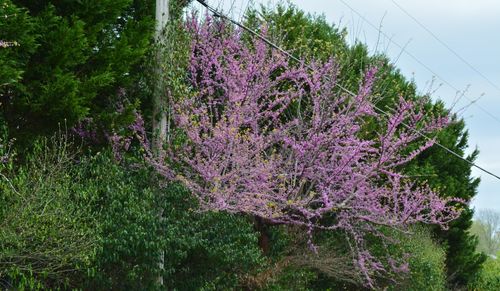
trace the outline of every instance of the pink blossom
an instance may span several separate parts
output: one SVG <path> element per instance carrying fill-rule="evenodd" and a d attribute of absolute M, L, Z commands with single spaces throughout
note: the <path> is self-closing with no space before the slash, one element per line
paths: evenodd
<path fill-rule="evenodd" d="M 422 106 L 401 98 L 390 117 L 375 112 L 371 92 L 377 68 L 368 69 L 355 97 L 344 93 L 337 88 L 338 68 L 333 60 L 325 63 L 313 62 L 314 72 L 301 65 L 290 63 L 283 55 L 268 48 L 265 43 L 257 39 L 248 42 L 241 31 L 209 18 L 202 22 L 193 17 L 187 22 L 187 28 L 193 37 L 189 67 L 189 81 L 193 93 L 174 104 L 174 121 L 187 139 L 182 147 L 170 145 L 165 156 L 158 160 L 150 153 L 146 156 L 159 172 L 169 179 L 182 182 L 200 202 L 201 209 L 253 215 L 273 223 L 302 225 L 312 241 L 313 230 L 341 230 L 349 235 L 352 249 L 360 269 L 370 286 L 374 274 L 384 272 L 384 266 L 366 249 L 364 237 L 368 234 L 377 232 L 377 225 L 399 228 L 414 223 L 436 224 L 444 227 L 459 215 L 459 210 L 451 205 L 453 201 L 443 199 L 426 185 L 414 183 L 402 174 L 401 167 L 433 144 L 422 140 L 416 129 L 429 134 L 446 125 L 447 118 L 424 116 Z M 368 138 L 365 127 L 368 117 L 380 126 L 375 138 Z M 143 142 L 147 141 L 142 126 L 132 126 Z M 407 146 L 421 144 L 415 151 L 408 153 Z M 404 263 L 396 268 L 403 270 L 408 266 Z"/>

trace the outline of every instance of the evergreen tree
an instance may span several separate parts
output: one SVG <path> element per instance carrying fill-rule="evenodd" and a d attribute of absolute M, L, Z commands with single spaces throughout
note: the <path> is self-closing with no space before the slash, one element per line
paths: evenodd
<path fill-rule="evenodd" d="M 84 117 L 92 117 L 110 122 L 109 113 L 114 112 L 119 88 L 127 89 L 138 86 L 141 72 L 139 68 L 149 48 L 154 21 L 152 4 L 148 1 L 134 0 L 68 1 L 47 1 L 15 0 L 13 8 L 20 11 L 15 18 L 23 20 L 19 22 L 14 19 L 1 20 L 3 26 L 8 24 L 14 34 L 11 39 L 19 43 L 19 48 L 10 48 L 10 54 L 0 58 L 5 62 L 11 62 L 15 71 L 9 73 L 11 82 L 0 89 L 2 93 L 1 100 L 4 105 L 2 109 L 12 133 L 25 142 L 33 135 L 49 133 L 59 126 L 71 127 Z M 22 23 L 21 29 L 16 25 Z"/>
<path fill-rule="evenodd" d="M 9 0 L 5 0 L 0 3 L 0 41 L 3 45 L 0 45 L 0 67 L 2 68 L 0 72 L 0 97 L 2 101 L 9 99 L 8 92 L 12 90 L 12 86 L 21 78 L 26 61 L 36 48 L 34 32 L 35 28 L 31 18 L 25 9 L 22 9 L 16 6 Z"/>

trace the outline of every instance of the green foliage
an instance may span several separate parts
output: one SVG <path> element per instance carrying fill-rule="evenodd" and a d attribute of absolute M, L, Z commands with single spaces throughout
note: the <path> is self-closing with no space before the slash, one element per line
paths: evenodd
<path fill-rule="evenodd" d="M 329 232 L 318 232 L 314 240 L 316 252 L 311 251 L 307 236 L 300 227 L 292 227 L 275 225 L 266 227 L 265 232 L 269 240 L 270 249 L 267 253 L 267 263 L 256 271 L 246 276 L 244 283 L 245 289 L 272 290 L 333 290 L 344 289 L 347 285 L 357 290 L 364 287 L 358 270 L 355 265 L 348 246 L 342 234 Z"/>
<path fill-rule="evenodd" d="M 157 218 L 155 194 L 148 184 L 148 171 L 142 168 L 136 170 L 124 168 L 113 160 L 111 153 L 101 153 L 81 157 L 76 163 L 74 151 L 64 138 L 54 139 L 38 142 L 33 152 L 27 158 L 26 164 L 15 171 L 11 164 L 1 167 L 8 172 L 0 184 L 2 205 L 0 213 L 2 227 L 0 231 L 0 278 L 15 288 L 38 289 L 76 287 L 95 290 L 120 289 L 153 289 L 158 271 L 157 259 L 164 240 L 159 231 L 161 224 Z"/>
<path fill-rule="evenodd" d="M 497 257 L 497 259 L 488 259 L 484 264 L 482 269 L 474 279 L 469 285 L 470 290 L 486 291 L 493 290 L 500 290 L 500 261 Z"/>
<path fill-rule="evenodd" d="M 75 189 L 81 196 L 80 204 L 82 208 L 87 208 L 98 223 L 96 238 L 98 245 L 95 263 L 87 269 L 87 277 L 84 284 L 85 289 L 100 290 L 117 289 L 121 290 L 132 289 L 154 289 L 158 268 L 157 264 L 159 251 L 163 246 L 164 239 L 161 235 L 161 223 L 158 219 L 157 201 L 154 188 L 150 186 L 149 172 L 143 168 L 125 167 L 115 162 L 109 151 L 82 158 L 77 166 L 77 180 L 82 182 L 75 185 Z"/>
<path fill-rule="evenodd" d="M 173 289 L 197 289 L 238 288 L 247 273 L 254 271 L 265 263 L 257 243 L 257 236 L 251 221 L 243 217 L 221 213 L 200 213 L 195 211 L 197 204 L 185 189 L 177 185 L 169 185 L 166 190 L 155 187 L 159 181 L 133 157 L 128 157 L 123 164 L 117 163 L 110 152 L 82 155 L 76 162 L 73 148 L 64 139 L 43 140 L 26 159 L 26 164 L 16 170 L 12 162 L 0 164 L 2 176 L 0 183 L 0 223 L 0 282 L 6 286 L 22 289 L 79 288 L 94 290 L 158 290 L 157 277 L 160 272 L 158 260 L 161 251 L 166 250 L 164 278 L 166 286 Z M 4 156 L 8 148 L 3 141 L 0 156 Z M 160 207 L 165 210 L 161 219 L 158 215 Z"/>
<path fill-rule="evenodd" d="M 0 2 L 0 40 L 11 42 L 12 46 L 4 48 L 0 48 L 0 66 L 2 69 L 0 72 L 0 98 L 3 100 L 8 91 L 9 86 L 11 86 L 21 79 L 26 61 L 36 48 L 34 30 L 34 24 L 27 11 L 16 6 L 9 0 L 4 0 Z"/>
<path fill-rule="evenodd" d="M 446 290 L 446 268 L 445 264 L 446 254 L 445 249 L 437 244 L 433 239 L 430 231 L 422 227 L 418 227 L 413 230 L 411 235 L 399 234 L 395 237 L 401 241 L 398 252 L 402 255 L 409 255 L 409 264 L 410 272 L 404 276 L 402 281 L 398 282 L 396 286 L 389 288 L 389 290 L 413 290 L 417 291 L 424 290 Z"/>
<path fill-rule="evenodd" d="M 81 197 L 80 193 L 74 188 L 74 184 L 82 181 L 75 180 L 75 169 L 72 165 L 72 156 L 65 141 L 56 141 L 41 140 L 26 163 L 17 170 L 9 163 L 0 163 L 1 180 L 0 185 L 0 255 L 0 280 L 5 286 L 23 290 L 55 288 L 75 285 L 82 278 L 84 269 L 91 264 L 95 256 L 97 245 L 95 237 L 97 223 L 89 211 L 76 203 Z"/>
<path fill-rule="evenodd" d="M 258 29 L 265 25 L 268 30 L 268 35 L 288 50 L 294 53 L 301 58 L 310 59 L 312 58 L 325 60 L 331 57 L 340 57 L 347 52 L 347 45 L 345 39 L 347 32 L 345 29 L 340 29 L 328 23 L 323 16 L 310 15 L 291 4 L 287 6 L 283 5 L 278 5 L 274 10 L 261 5 L 260 9 L 250 9 L 247 16 L 247 21 L 251 27 Z"/>
<path fill-rule="evenodd" d="M 387 228 L 379 229 L 385 237 L 373 236 L 368 243 L 368 247 L 373 254 L 381 256 L 389 252 L 390 256 L 381 259 L 388 273 L 378 273 L 376 281 L 377 287 L 384 290 L 446 290 L 446 272 L 445 261 L 446 253 L 444 248 L 435 242 L 429 229 L 417 226 L 405 232 Z M 308 289 L 317 290 L 366 290 L 357 268 L 352 262 L 352 258 L 345 255 L 349 247 L 339 234 L 321 234 L 316 241 L 319 247 L 321 258 L 328 258 L 315 262 L 310 259 L 315 257 L 312 253 L 307 254 L 311 263 L 301 266 L 300 271 L 308 270 L 315 274 L 306 285 Z M 407 266 L 401 264 L 408 261 Z M 401 269 L 393 269 L 393 267 Z"/>
<path fill-rule="evenodd" d="M 274 276 L 268 280 L 271 281 L 261 290 L 276 290 L 274 291 L 283 290 L 325 290 L 321 288 L 313 288 L 316 286 L 313 285 L 318 278 L 318 273 L 310 269 L 299 266 L 288 266 L 290 267 L 285 267 L 279 272 L 278 276 Z"/>
<path fill-rule="evenodd" d="M 17 71 L 8 75 L 16 75 L 16 81 L 3 88 L 2 107 L 10 128 L 16 128 L 16 137 L 24 144 L 31 140 L 31 136 L 52 132 L 61 124 L 72 126 L 84 117 L 93 117 L 104 120 L 107 113 L 114 111 L 118 88 L 133 88 L 138 81 L 140 72 L 138 68 L 148 50 L 154 25 L 152 17 L 153 11 L 151 5 L 138 0 L 72 1 L 28 1 L 18 0 L 12 1 L 19 11 L 19 16 L 11 20 L 7 18 L 10 31 L 18 32 L 17 24 L 20 20 L 19 47 L 1 51 L 10 51 L 6 57 Z"/>
<path fill-rule="evenodd" d="M 250 221 L 244 217 L 230 214 L 216 212 L 200 213 L 196 211 L 197 205 L 187 191 L 179 185 L 171 184 L 167 189 L 164 207 L 165 211 L 163 215 L 166 223 L 165 234 L 166 241 L 165 273 L 166 285 L 167 289 L 191 290 L 206 289 L 210 290 L 221 289 L 233 289 L 238 287 L 245 274 L 253 271 L 265 262 L 257 243 L 257 235 Z"/>

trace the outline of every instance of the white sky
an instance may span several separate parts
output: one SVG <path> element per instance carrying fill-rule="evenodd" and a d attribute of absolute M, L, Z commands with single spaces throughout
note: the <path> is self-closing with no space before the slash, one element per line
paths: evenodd
<path fill-rule="evenodd" d="M 460 60 L 395 5 L 392 0 L 343 0 L 352 8 L 376 26 L 382 25 L 382 31 L 398 44 L 403 46 L 410 41 L 406 48 L 408 52 L 417 58 L 436 74 L 454 87 L 463 90 L 470 84 L 468 91 L 455 107 L 457 109 L 468 106 L 462 114 L 470 133 L 469 144 L 472 149 L 477 146 L 481 152 L 476 163 L 500 176 L 500 90 L 491 85 L 483 78 Z M 497 86 L 500 87 L 500 0 L 394 0 L 409 13 Z M 367 44 L 372 53 L 376 47 L 395 61 L 402 50 L 382 35 L 377 46 L 378 32 L 339 0 L 290 0 L 298 7 L 313 14 L 324 14 L 328 21 L 346 27 L 349 33 L 348 40 L 353 43 L 356 39 Z M 471 204 L 477 209 L 488 208 L 500 210 L 500 181 L 474 169 L 473 174 L 482 178 L 477 195 Z M 403 51 L 396 64 L 404 75 L 415 80 L 420 90 L 425 92 L 429 82 L 436 76 Z M 238 19 L 245 9 L 249 0 L 206 0 L 210 5 L 218 7 Z M 456 91 L 446 84 L 441 85 L 434 94 L 434 99 L 440 99 L 451 105 L 456 95 Z M 483 95 L 476 103 L 498 119 L 497 121 L 471 102 Z M 256 0 L 253 2 L 274 5 L 280 0 Z M 435 84 L 443 83 L 438 77 Z"/>

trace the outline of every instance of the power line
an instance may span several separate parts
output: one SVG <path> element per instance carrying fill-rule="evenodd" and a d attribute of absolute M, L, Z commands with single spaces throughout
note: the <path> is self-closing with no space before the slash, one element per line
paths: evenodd
<path fill-rule="evenodd" d="M 241 23 L 221 13 L 217 10 L 207 4 L 205 0 L 196 0 L 215 16 L 228 21 L 248 32 L 252 35 L 258 38 L 287 57 L 303 65 L 311 71 L 316 71 L 311 65 L 305 63 L 305 62 L 279 46 L 268 39 L 264 36 Z M 459 154 L 445 146 L 435 141 L 434 144 L 441 148 L 447 152 L 464 161 L 470 165 L 491 176 L 499 180 L 500 180 L 500 176 L 497 175 L 467 159 L 463 157 Z M 407 128 L 418 134 L 425 139 L 430 140 L 434 140 L 424 133 L 416 129 L 412 128 L 405 123 L 401 123 Z M 346 93 L 352 96 L 356 96 L 356 94 L 351 91 L 340 84 L 336 83 L 336 86 Z M 388 112 L 376 106 L 373 107 L 380 112 L 387 116 L 389 116 Z"/>
<path fill-rule="evenodd" d="M 415 17 L 411 14 L 394 0 L 390 1 L 396 6 L 404 13 L 408 16 L 415 22 L 423 29 L 427 32 L 437 41 L 447 49 L 466 65 L 480 76 L 485 80 L 493 87 L 498 91 L 500 92 L 500 87 L 498 86 L 471 64 L 450 46 L 442 40 L 428 28 Z"/>
<path fill-rule="evenodd" d="M 451 88 L 458 92 L 461 91 L 438 74 L 431 68 L 407 50 L 406 51 L 405 47 L 396 42 L 384 32 L 367 19 L 363 15 L 348 4 L 343 0 L 338 0 L 342 3 L 361 18 L 365 22 L 370 26 L 381 34 L 385 36 L 391 43 L 395 45 L 399 48 L 428 71 L 439 79 Z M 464 94 L 463 96 L 469 100 L 473 104 L 486 114 L 492 118 L 500 124 L 500 119 L 491 113 L 483 107 L 476 102 L 478 100 L 474 100 L 468 97 Z"/>

